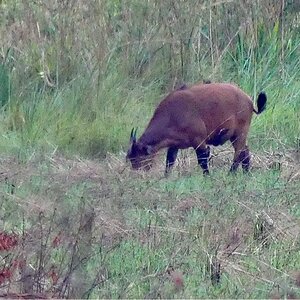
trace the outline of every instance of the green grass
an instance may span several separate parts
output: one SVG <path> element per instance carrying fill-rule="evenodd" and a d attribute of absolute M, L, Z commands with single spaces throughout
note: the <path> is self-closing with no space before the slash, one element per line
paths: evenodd
<path fill-rule="evenodd" d="M 300 82 L 299 21 L 296 0 L 270 7 L 267 1 L 219 2 L 204 1 L 203 5 L 193 0 L 177 3 L 138 1 L 82 1 L 22 3 L 18 0 L 10 1 L 2 0 L 0 4 L 0 37 L 2 44 L 0 58 L 0 294 L 8 293 L 45 294 L 49 296 L 72 298 L 280 298 L 300 297 L 299 216 Z M 158 103 L 175 87 L 183 83 L 194 84 L 204 79 L 235 83 L 256 100 L 257 94 L 264 89 L 268 98 L 266 112 L 253 118 L 249 136 L 249 146 L 253 155 L 253 168 L 250 174 L 227 175 L 232 157 L 229 144 L 213 151 L 210 177 L 204 177 L 196 164 L 195 154 L 191 151 L 179 155 L 179 163 L 168 178 L 163 178 L 163 154 L 158 157 L 158 164 L 148 173 L 134 172 L 124 163 L 131 127 L 138 127 L 138 135 L 142 134 Z M 9 247 L 5 238 L 15 233 L 18 238 L 18 245 Z M 7 278 L 6 267 L 14 274 Z M 24 278 L 28 278 L 29 286 L 25 286 Z"/>
<path fill-rule="evenodd" d="M 20 234 L 26 229 L 25 245 L 39 245 L 40 241 L 37 237 L 41 234 L 45 249 L 43 263 L 44 276 L 47 280 L 47 271 L 54 265 L 57 269 L 62 265 L 59 275 L 62 279 L 68 276 L 66 271 L 71 263 L 72 246 L 75 241 L 79 246 L 84 237 L 80 236 L 81 219 L 87 207 L 92 207 L 97 212 L 92 231 L 94 236 L 85 256 L 85 280 L 94 288 L 88 292 L 90 297 L 104 298 L 181 297 L 206 298 L 210 297 L 243 298 L 268 298 L 273 291 L 278 289 L 281 294 L 292 291 L 299 295 L 299 290 L 293 283 L 293 272 L 299 270 L 298 217 L 300 212 L 299 197 L 299 179 L 290 181 L 285 168 L 280 171 L 257 169 L 250 175 L 227 176 L 227 172 L 213 168 L 211 177 L 203 178 L 200 171 L 191 171 L 185 176 L 180 175 L 178 166 L 169 179 L 162 178 L 159 170 L 153 170 L 150 174 L 134 173 L 122 165 L 111 168 L 115 160 L 111 159 L 104 163 L 91 164 L 87 161 L 66 161 L 58 157 L 53 157 L 48 161 L 23 164 L 12 178 L 16 188 L 10 193 L 10 182 L 1 184 L 2 204 L 1 214 L 2 226 L 5 230 L 12 230 Z M 209 259 L 216 256 L 221 265 L 220 283 L 216 285 L 211 284 Z M 182 273 L 184 288 L 177 289 L 169 272 L 170 268 Z M 62 241 L 56 249 L 51 246 L 51 242 L 57 233 L 62 231 Z M 37 267 L 39 258 L 29 252 L 27 258 Z M 11 256 L 18 256 L 18 252 L 12 252 Z M 55 286 L 54 291 L 59 292 L 59 286 Z"/>
<path fill-rule="evenodd" d="M 107 151 L 114 152 L 125 150 L 128 144 L 129 134 L 132 127 L 138 127 L 141 134 L 152 114 L 156 105 L 164 96 L 157 91 L 154 84 L 149 88 L 140 86 L 138 82 L 130 89 L 122 83 L 120 79 L 116 79 L 115 83 L 98 91 L 93 86 L 94 92 L 87 91 L 88 83 L 77 82 L 60 91 L 43 93 L 37 92 L 30 95 L 30 100 L 25 100 L 20 104 L 11 104 L 10 113 L 3 114 L 0 140 L 1 150 L 9 153 L 21 151 L 30 153 L 35 149 L 42 151 L 51 152 L 57 150 L 61 152 L 93 157 L 104 157 Z M 275 87 L 264 86 L 268 97 L 267 110 L 260 116 L 254 117 L 250 133 L 250 140 L 254 149 L 272 148 L 276 149 L 284 145 L 288 147 L 294 147 L 300 131 L 299 118 L 299 103 L 298 98 L 299 82 L 295 81 L 286 85 L 278 78 L 270 78 Z M 242 89 L 252 91 L 250 86 L 243 84 Z M 96 93 L 100 93 L 97 99 Z"/>
<path fill-rule="evenodd" d="M 73 284 L 82 284 L 81 293 L 82 297 L 101 298 L 267 298 L 278 292 L 283 298 L 291 292 L 299 297 L 300 290 L 294 283 L 294 272 L 299 270 L 298 222 L 300 213 L 299 198 L 299 177 L 289 182 L 289 168 L 297 174 L 297 161 L 290 162 L 285 153 L 296 151 L 299 128 L 298 82 L 294 81 L 284 86 L 281 79 L 277 78 L 278 85 L 266 87 L 268 98 L 268 110 L 260 116 L 254 117 L 249 138 L 249 144 L 253 153 L 262 159 L 262 166 L 256 161 L 252 175 L 228 176 L 229 163 L 221 168 L 214 166 L 210 178 L 203 178 L 201 171 L 191 166 L 189 170 L 177 170 L 167 179 L 162 178 L 163 170 L 146 174 L 135 173 L 124 168 L 123 162 L 131 127 L 139 125 L 139 135 L 149 119 L 156 104 L 162 96 L 154 83 L 148 88 L 138 84 L 130 89 L 116 77 L 115 83 L 101 89 L 98 98 L 95 93 L 87 92 L 87 83 L 73 84 L 59 91 L 47 92 L 34 92 L 31 102 L 23 101 L 16 110 L 13 103 L 9 112 L 3 113 L 0 143 L 4 157 L 9 155 L 8 161 L 15 157 L 16 165 L 6 165 L 8 182 L 1 182 L 1 223 L 3 230 L 16 232 L 21 236 L 26 232 L 23 243 L 26 250 L 27 259 L 37 272 L 40 264 L 47 284 L 41 291 L 63 297 L 72 297 L 72 292 L 62 284 L 53 284 L 48 274 L 54 267 L 60 281 L 70 277 L 70 272 L 76 274 Z M 80 221 L 87 207 L 91 207 L 97 212 L 92 231 L 93 238 L 87 250 L 80 250 L 85 241 L 80 232 L 84 226 Z M 212 284 L 209 260 L 215 257 L 221 265 L 220 283 Z M 267 168 L 267 164 L 278 161 L 271 153 L 281 154 L 283 169 L 278 171 Z M 183 288 L 178 288 L 168 270 L 182 273 Z M 116 153 L 113 160 L 95 161 L 91 163 L 87 158 L 103 158 L 108 151 Z M 63 241 L 57 248 L 53 247 L 51 243 L 61 231 Z M 9 259 L 19 258 L 19 251 L 11 251 Z M 83 261 L 80 268 L 72 266 L 75 259 Z M 274 224 L 269 229 L 265 215 L 270 217 Z M 228 254 L 227 245 L 237 249 Z M 80 155 L 82 164 L 75 159 L 74 155 Z M 18 124 L 19 113 L 25 121 Z M 61 154 L 70 159 L 60 161 Z M 32 248 L 43 250 L 34 254 Z M 252 90 L 245 82 L 243 88 Z M 240 231 L 238 237 L 234 237 L 236 230 Z"/>

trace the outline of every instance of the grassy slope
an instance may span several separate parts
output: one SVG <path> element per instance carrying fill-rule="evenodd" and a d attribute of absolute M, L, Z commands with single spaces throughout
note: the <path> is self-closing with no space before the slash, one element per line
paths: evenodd
<path fill-rule="evenodd" d="M 152 104 L 143 102 L 139 106 L 139 111 L 129 109 L 128 114 L 132 119 L 96 119 L 93 127 L 84 125 L 82 114 L 74 113 L 72 127 L 68 121 L 69 110 L 63 111 L 64 118 L 56 118 L 57 112 L 48 108 L 48 115 L 42 118 L 45 130 L 40 128 L 39 114 L 33 115 L 32 127 L 27 127 L 20 131 L 2 134 L 3 155 L 1 189 L 1 226 L 5 231 L 26 232 L 24 244 L 9 255 L 10 259 L 17 257 L 25 246 L 27 260 L 47 283 L 42 290 L 62 296 L 68 295 L 68 290 L 62 289 L 62 285 L 54 284 L 48 274 L 54 268 L 60 282 L 70 277 L 68 271 L 72 270 L 72 258 L 85 257 L 88 261 L 83 264 L 85 283 L 83 291 L 93 287 L 89 293 L 89 297 L 178 297 L 182 298 L 197 297 L 261 298 L 276 293 L 282 296 L 293 293 L 299 296 L 299 290 L 294 282 L 299 270 L 299 218 L 300 214 L 299 197 L 299 159 L 296 146 L 296 139 L 299 126 L 296 113 L 297 104 L 276 97 L 276 93 L 285 94 L 279 89 L 267 90 L 269 97 L 269 110 L 253 120 L 249 143 L 254 155 L 254 168 L 252 176 L 240 175 L 231 178 L 227 174 L 232 152 L 229 145 L 214 159 L 211 177 L 204 179 L 200 171 L 195 168 L 194 153 L 184 154 L 174 174 L 168 179 L 162 178 L 164 157 L 160 157 L 160 166 L 148 174 L 131 172 L 124 164 L 124 152 L 98 163 L 98 161 L 77 160 L 71 153 L 86 153 L 87 147 L 94 147 L 97 151 L 88 148 L 88 153 L 98 157 L 103 142 L 112 151 L 121 151 L 110 147 L 110 137 L 114 137 L 114 147 L 121 141 L 127 145 L 127 133 L 134 120 L 140 120 L 141 127 L 148 120 L 140 115 L 150 116 Z M 92 231 L 91 247 L 83 255 L 73 250 L 74 244 L 81 242 L 81 220 L 87 207 L 94 207 L 96 215 Z M 69 161 L 56 154 L 59 141 L 70 138 L 70 132 L 75 134 L 75 142 L 68 148 Z M 221 266 L 221 272 L 212 270 L 210 260 L 216 260 Z M 79 274 L 72 282 L 76 285 L 82 282 L 83 274 L 74 267 Z M 62 235 L 59 247 L 52 247 L 56 235 Z M 212 284 L 211 271 L 216 278 L 220 275 L 220 284 Z M 59 123 L 61 127 L 55 136 L 52 131 Z M 128 103 L 137 103 L 138 96 L 133 100 L 128 97 Z M 39 102 L 37 111 L 43 111 L 43 104 Z M 283 167 L 280 171 L 275 171 L 278 163 Z M 157 101 L 149 90 L 150 99 Z M 86 144 L 90 140 L 100 144 Z M 98 140 L 95 136 L 102 136 L 103 140 Z M 41 235 L 44 244 L 39 243 Z M 11 290 L 19 290 L 12 285 Z"/>
<path fill-rule="evenodd" d="M 73 167 L 77 160 L 52 167 L 57 147 L 70 157 L 77 153 L 94 157 L 103 156 L 107 150 L 118 152 L 126 149 L 128 132 L 133 125 L 144 127 L 159 93 L 148 90 L 144 95 L 140 89 L 124 95 L 127 106 L 120 113 L 120 107 L 108 106 L 104 118 L 98 106 L 94 110 L 101 113 L 94 121 L 90 121 L 89 111 L 63 107 L 65 103 L 58 101 L 66 95 L 46 96 L 47 108 L 44 101 L 37 102 L 34 113 L 23 106 L 25 116 L 33 121 L 20 130 L 9 132 L 2 126 L 1 145 L 3 158 L 8 154 L 18 158 L 15 172 L 10 163 L 2 176 L 1 185 L 1 227 L 7 231 L 13 230 L 21 234 L 28 231 L 25 241 L 27 257 L 37 272 L 40 262 L 47 282 L 45 291 L 53 285 L 47 275 L 54 265 L 61 280 L 70 276 L 66 271 L 71 264 L 70 246 L 80 238 L 78 223 L 85 203 L 94 207 L 97 216 L 93 230 L 93 239 L 85 267 L 86 285 L 94 287 L 90 293 L 90 297 L 164 297 L 203 297 L 256 298 L 269 297 L 274 291 L 282 296 L 293 293 L 299 296 L 299 290 L 294 283 L 294 273 L 299 271 L 299 195 L 299 160 L 289 161 L 286 156 L 289 149 L 295 151 L 299 128 L 299 108 L 296 99 L 298 91 L 296 83 L 291 83 L 289 88 L 273 87 L 266 88 L 269 99 L 267 112 L 253 120 L 249 143 L 256 157 L 261 156 L 262 167 L 254 171 L 250 177 L 240 174 L 236 177 L 228 177 L 225 169 L 215 167 L 210 178 L 204 179 L 200 172 L 192 169 L 172 176 L 169 180 L 160 178 L 162 173 L 136 174 L 123 168 L 124 154 L 117 156 L 118 162 L 109 167 L 110 159 L 101 163 L 92 162 L 93 173 L 84 163 L 79 168 L 84 174 L 73 182 Z M 210 259 L 221 263 L 220 284 L 212 284 Z M 270 163 L 278 160 L 291 167 L 291 174 L 287 171 L 277 172 L 266 168 L 265 160 Z M 62 230 L 64 242 L 57 248 L 52 248 L 51 241 Z M 37 233 L 43 236 L 45 253 L 42 262 L 35 249 L 41 249 L 40 239 L 36 239 Z M 57 284 L 49 293 L 65 295 Z M 120 87 L 109 98 L 119 97 Z M 11 181 L 17 187 L 10 195 Z M 126 118 L 115 118 L 119 113 L 126 114 Z M 10 120 L 4 115 L 4 124 Z M 62 170 L 67 173 L 58 175 Z M 57 117 L 61 108 L 61 117 Z M 268 225 L 269 217 L 272 225 Z"/>
<path fill-rule="evenodd" d="M 68 27 L 63 18 L 81 18 L 81 14 L 67 9 L 59 14 L 53 8 L 53 20 L 43 19 L 45 6 L 33 6 L 35 14 L 30 15 L 42 28 L 42 38 L 25 26 L 32 43 L 18 45 L 6 53 L 4 65 L 8 70 L 0 68 L 1 87 L 9 85 L 10 91 L 1 90 L 1 99 L 5 104 L 0 115 L 1 180 L 0 185 L 0 227 L 6 232 L 15 231 L 22 239 L 12 251 L 1 251 L 1 271 L 15 260 L 26 260 L 26 268 L 20 269 L 22 275 L 29 271 L 36 283 L 29 291 L 42 292 L 58 296 L 123 297 L 153 297 L 252 298 L 300 296 L 299 285 L 299 222 L 300 212 L 299 137 L 300 127 L 299 36 L 287 30 L 284 48 L 280 49 L 278 24 L 264 32 L 250 32 L 248 36 L 239 35 L 232 45 L 227 44 L 220 60 L 213 67 L 205 49 L 200 47 L 198 61 L 188 61 L 185 66 L 189 71 L 180 79 L 192 83 L 208 78 L 213 80 L 234 82 L 255 98 L 258 91 L 264 89 L 268 96 L 268 110 L 261 115 L 254 118 L 248 143 L 253 153 L 254 168 L 251 175 L 228 176 L 227 171 L 229 167 L 232 153 L 230 146 L 214 151 L 211 176 L 205 179 L 196 167 L 194 153 L 181 154 L 178 166 L 168 179 L 162 177 L 164 157 L 159 157 L 160 163 L 149 173 L 132 172 L 124 162 L 129 132 L 133 126 L 138 126 L 141 133 L 159 100 L 164 96 L 180 71 L 180 51 L 173 48 L 174 60 L 168 65 L 168 50 L 150 62 L 140 76 L 129 72 L 136 61 L 127 61 L 120 44 L 125 42 L 120 31 L 107 46 L 112 47 L 101 62 L 101 35 L 96 38 L 86 17 L 78 31 Z M 7 20 L 22 18 L 24 6 L 4 1 Z M 16 272 L 9 285 L 0 278 L 0 292 L 25 290 L 19 284 L 20 275 Z M 149 48 L 131 46 L 128 50 L 133 60 L 153 50 L 149 41 Z M 136 43 L 135 26 L 140 27 L 139 18 L 128 32 L 124 28 L 124 38 L 132 34 Z M 50 77 L 57 79 L 57 86 L 53 88 L 44 79 L 48 67 Z M 151 41 L 153 28 L 146 21 L 143 28 Z M 10 21 L 6 23 L 8 33 L 23 29 L 24 23 L 15 21 L 17 29 L 9 31 Z M 60 26 L 63 34 L 70 34 L 64 45 L 60 45 Z M 99 33 L 109 30 L 100 22 L 95 25 Z M 80 289 L 79 293 L 69 288 L 69 282 Z M 258 34 L 259 48 L 252 44 Z M 174 24 L 173 34 L 183 26 Z M 193 57 L 187 49 L 185 57 Z M 72 44 L 73 30 L 76 38 Z"/>
<path fill-rule="evenodd" d="M 227 176 L 227 165 L 217 156 L 214 160 L 211 177 L 206 178 L 189 166 L 178 166 L 170 178 L 163 178 L 160 165 L 147 174 L 130 171 L 117 157 L 112 156 L 103 163 L 84 160 L 67 160 L 62 157 L 45 158 L 42 162 L 32 161 L 20 166 L 15 160 L 3 160 L 4 176 L 10 179 L 1 183 L 1 227 L 8 231 L 12 229 L 20 234 L 25 231 L 24 242 L 27 260 L 31 262 L 37 272 L 41 263 L 46 283 L 45 290 L 52 286 L 48 274 L 54 267 L 59 277 L 59 282 L 69 277 L 68 271 L 77 252 L 71 252 L 75 240 L 79 245 L 83 238 L 80 234 L 82 216 L 88 207 L 93 207 L 96 214 L 92 231 L 93 236 L 89 249 L 85 254 L 85 278 L 89 289 L 94 284 L 90 296 L 103 298 L 182 297 L 266 298 L 276 291 L 281 295 L 293 293 L 299 296 L 299 291 L 294 281 L 300 268 L 299 245 L 299 218 L 300 214 L 299 197 L 299 168 L 289 160 L 282 161 L 282 171 L 263 168 L 259 162 L 269 159 L 263 156 L 255 157 L 255 169 L 251 175 Z M 222 266 L 220 272 L 210 266 L 213 259 Z M 51 291 L 63 295 L 61 286 L 57 283 Z M 53 247 L 53 241 L 59 233 L 60 241 L 57 247 Z M 212 278 L 220 277 L 220 284 L 214 284 Z M 75 278 L 75 284 L 82 283 L 83 278 Z M 21 255 L 19 251 L 13 252 L 15 257 Z M 45 250 L 41 253 L 41 242 Z M 33 248 L 38 252 L 32 253 Z"/>

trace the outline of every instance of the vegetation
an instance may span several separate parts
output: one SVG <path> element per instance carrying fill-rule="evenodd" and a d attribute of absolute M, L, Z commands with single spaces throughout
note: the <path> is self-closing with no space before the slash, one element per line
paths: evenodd
<path fill-rule="evenodd" d="M 236 0 L 219 1 L 205 0 L 173 1 L 142 0 L 60 1 L 0 0 L 0 149 L 1 153 L 0 192 L 0 292 L 9 296 L 18 294 L 78 298 L 84 297 L 95 298 L 237 298 L 300 297 L 299 235 L 300 157 L 300 9 L 298 1 Z M 249 145 L 253 152 L 253 169 L 250 175 L 227 176 L 232 154 L 230 145 L 213 151 L 212 176 L 204 179 L 196 166 L 195 153 L 183 152 L 170 178 L 163 178 L 163 158 L 159 156 L 156 167 L 149 173 L 131 171 L 124 161 L 131 127 L 138 126 L 141 133 L 152 114 L 156 104 L 171 90 L 180 84 L 200 82 L 204 80 L 234 82 L 253 97 L 263 89 L 268 97 L 268 110 L 258 117 L 254 117 L 250 133 Z"/>

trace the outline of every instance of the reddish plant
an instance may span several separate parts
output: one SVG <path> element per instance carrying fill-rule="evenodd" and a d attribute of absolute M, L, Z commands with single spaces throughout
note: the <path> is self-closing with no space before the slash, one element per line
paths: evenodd
<path fill-rule="evenodd" d="M 0 232 L 0 251 L 7 251 L 11 249 L 17 245 L 18 243 L 18 239 L 16 234 L 9 234 L 4 232 Z"/>
<path fill-rule="evenodd" d="M 50 277 L 52 281 L 52 285 L 56 285 L 58 281 L 59 277 L 57 273 L 57 271 L 55 267 L 56 266 L 52 266 L 49 273 L 49 277 Z"/>
<path fill-rule="evenodd" d="M 62 242 L 63 239 L 62 234 L 60 231 L 55 237 L 52 242 L 52 246 L 53 248 L 57 248 Z"/>
<path fill-rule="evenodd" d="M 0 284 L 2 284 L 6 281 L 10 279 L 12 275 L 12 271 L 11 268 L 7 267 L 5 267 L 1 269 L 0 272 Z"/>

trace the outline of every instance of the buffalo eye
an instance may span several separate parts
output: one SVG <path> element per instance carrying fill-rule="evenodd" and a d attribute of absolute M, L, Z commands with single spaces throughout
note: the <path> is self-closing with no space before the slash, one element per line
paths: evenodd
<path fill-rule="evenodd" d="M 145 146 L 144 145 L 142 149 L 143 155 L 148 155 L 152 154 L 153 148 L 152 146 L 148 145 Z"/>

